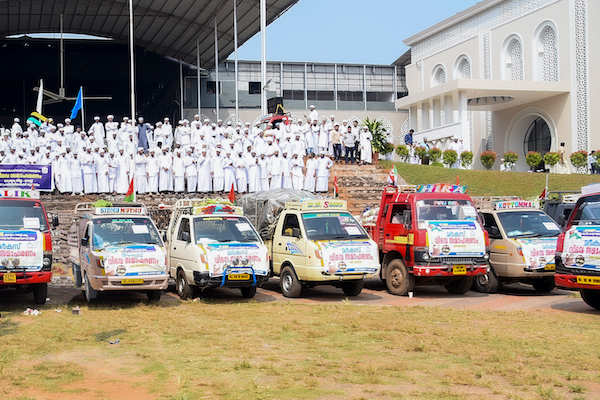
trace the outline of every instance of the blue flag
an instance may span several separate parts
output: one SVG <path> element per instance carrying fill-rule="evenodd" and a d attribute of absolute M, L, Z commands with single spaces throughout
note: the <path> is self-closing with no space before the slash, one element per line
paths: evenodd
<path fill-rule="evenodd" d="M 76 101 L 71 113 L 70 119 L 73 120 L 76 118 L 79 111 L 82 108 L 83 104 L 82 91 L 82 87 L 80 87 Z"/>

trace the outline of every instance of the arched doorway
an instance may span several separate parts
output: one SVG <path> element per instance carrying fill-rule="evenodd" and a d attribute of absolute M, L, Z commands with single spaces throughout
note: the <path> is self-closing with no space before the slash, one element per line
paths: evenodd
<path fill-rule="evenodd" d="M 530 125 L 524 138 L 523 148 L 525 156 L 530 151 L 540 152 L 543 155 L 551 150 L 552 138 L 550 128 L 544 119 L 538 116 Z"/>
<path fill-rule="evenodd" d="M 536 151 L 543 155 L 551 151 L 556 151 L 556 130 L 552 119 L 540 110 L 534 109 L 526 109 L 514 117 L 508 128 L 505 144 L 504 151 L 513 151 L 520 155 L 515 169 L 521 171 L 526 171 L 530 169 L 525 160 L 526 156 L 529 151 Z M 543 167 L 542 163 L 539 168 Z"/>

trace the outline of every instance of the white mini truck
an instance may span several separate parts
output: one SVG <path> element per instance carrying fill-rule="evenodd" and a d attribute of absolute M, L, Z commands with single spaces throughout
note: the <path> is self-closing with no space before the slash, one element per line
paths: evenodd
<path fill-rule="evenodd" d="M 253 226 L 243 214 L 242 208 L 227 202 L 214 203 L 205 199 L 183 199 L 177 201 L 174 207 L 168 229 L 164 238 L 167 243 L 168 254 L 169 276 L 175 280 L 178 294 L 183 300 L 192 297 L 195 290 L 220 287 L 239 288 L 243 297 L 252 298 L 256 293 L 256 288 L 269 278 L 269 266 L 267 249 Z"/>

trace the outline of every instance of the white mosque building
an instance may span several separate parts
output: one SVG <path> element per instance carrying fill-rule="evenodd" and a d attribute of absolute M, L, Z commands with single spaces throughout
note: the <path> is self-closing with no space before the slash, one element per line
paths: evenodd
<path fill-rule="evenodd" d="M 443 149 L 452 137 L 462 139 L 464 147 L 473 151 L 476 159 L 483 150 L 494 150 L 500 158 L 504 152 L 513 151 L 519 155 L 518 170 L 526 170 L 525 156 L 528 151 L 548 152 L 557 151 L 563 142 L 567 154 L 580 150 L 595 150 L 600 148 L 600 70 L 592 67 L 600 65 L 600 0 L 485 0 L 412 36 L 404 41 L 410 47 L 411 63 L 406 68 L 406 78 L 409 95 L 396 100 L 396 109 L 408 111 L 408 126 L 415 130 L 415 142 L 427 139 Z M 593 105 L 598 106 L 599 113 L 593 113 Z"/>

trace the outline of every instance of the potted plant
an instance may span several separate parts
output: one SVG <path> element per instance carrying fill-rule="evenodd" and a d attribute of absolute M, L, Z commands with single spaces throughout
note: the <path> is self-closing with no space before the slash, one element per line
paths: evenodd
<path fill-rule="evenodd" d="M 505 169 L 511 171 L 514 167 L 518 159 L 518 154 L 514 152 L 510 151 L 503 154 L 503 162 Z"/>
<path fill-rule="evenodd" d="M 587 161 L 588 155 L 587 151 L 583 150 L 581 150 L 571 154 L 570 159 L 572 165 L 576 168 L 579 173 L 584 173 L 587 166 Z"/>
<path fill-rule="evenodd" d="M 388 137 L 389 134 L 384 127 L 382 122 L 376 119 L 369 119 L 368 117 L 363 121 L 363 125 L 367 127 L 370 132 L 372 136 L 373 159 L 373 163 L 377 163 L 380 154 L 389 154 L 393 149 L 393 145 L 389 142 Z M 388 151 L 390 146 L 391 144 L 392 150 Z"/>
<path fill-rule="evenodd" d="M 544 162 L 546 165 L 550 167 L 551 172 L 558 163 L 560 160 L 560 154 L 557 152 L 547 152 L 543 157 Z"/>
<path fill-rule="evenodd" d="M 415 146 L 415 153 L 419 159 L 422 165 L 428 153 L 427 149 L 425 147 L 421 146 L 417 146 L 416 148 Z"/>
<path fill-rule="evenodd" d="M 493 151 L 488 150 L 481 153 L 480 158 L 481 163 L 486 169 L 490 170 L 494 166 L 497 156 L 497 154 Z"/>
<path fill-rule="evenodd" d="M 466 169 L 470 168 L 473 162 L 473 152 L 467 150 L 460 153 L 460 162 L 462 167 Z"/>
<path fill-rule="evenodd" d="M 435 163 L 439 163 L 440 158 L 442 157 L 442 153 L 441 149 L 437 148 L 438 147 L 434 147 L 430 149 L 428 155 L 429 155 L 430 163 L 434 164 Z"/>
<path fill-rule="evenodd" d="M 458 155 L 456 151 L 451 149 L 447 150 L 444 150 L 442 158 L 443 159 L 443 163 L 447 165 L 448 168 L 450 168 L 455 164 L 458 159 Z"/>
<path fill-rule="evenodd" d="M 543 157 L 542 156 L 539 152 L 531 151 L 529 151 L 526 156 L 526 162 L 532 171 L 535 171 L 538 167 L 542 161 Z"/>
<path fill-rule="evenodd" d="M 398 145 L 395 150 L 396 154 L 397 154 L 402 162 L 408 162 L 410 157 L 410 152 L 407 146 L 405 145 Z"/>

